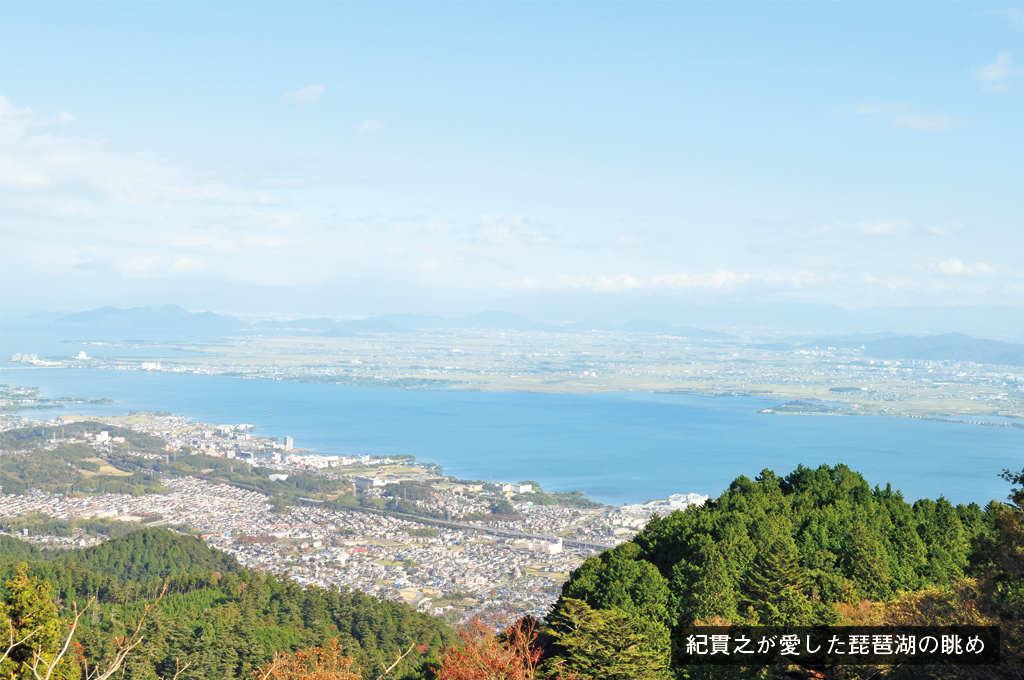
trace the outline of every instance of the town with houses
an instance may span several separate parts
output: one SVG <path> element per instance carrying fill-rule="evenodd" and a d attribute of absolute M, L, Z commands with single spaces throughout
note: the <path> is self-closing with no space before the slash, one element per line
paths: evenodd
<path fill-rule="evenodd" d="M 516 331 L 478 329 L 345 336 L 237 334 L 187 343 L 91 342 L 78 344 L 89 347 L 67 357 L 13 353 L 4 369 L 29 371 L 40 368 L 76 368 L 227 376 L 237 378 L 379 386 L 405 389 L 488 390 L 519 390 L 581 393 L 611 391 L 667 392 L 710 395 L 741 394 L 780 400 L 781 409 L 766 409 L 764 413 L 829 413 L 833 415 L 876 415 L 958 421 L 991 427 L 1024 427 L 1024 376 L 1018 359 L 1007 354 L 1000 362 L 975 358 L 917 359 L 873 354 L 864 346 L 801 339 L 796 344 L 769 337 L 698 339 L 659 333 Z M 168 353 L 160 359 L 130 356 L 133 349 Z M 89 353 L 98 350 L 111 353 L 108 357 Z"/>
<path fill-rule="evenodd" d="M 252 424 L 210 425 L 167 414 L 137 413 L 110 420 L 112 425 L 163 439 L 165 453 L 131 452 L 141 458 L 170 460 L 190 451 L 267 469 L 270 480 L 285 480 L 292 474 L 316 474 L 347 483 L 356 499 L 390 500 L 389 490 L 409 485 L 430 489 L 398 513 L 374 506 L 342 508 L 308 498 L 281 511 L 266 494 L 195 476 L 164 476 L 161 480 L 168 493 L 124 494 L 53 494 L 30 488 L 22 495 L 0 493 L 0 528 L 17 518 L 38 513 L 55 519 L 102 518 L 199 533 L 210 545 L 235 556 L 243 566 L 285 574 L 299 583 L 359 590 L 378 597 L 404 601 L 416 609 L 455 622 L 474 618 L 498 622 L 526 614 L 543 617 L 557 598 L 566 577 L 588 557 L 632 538 L 653 517 L 705 503 L 707 496 L 692 493 L 636 505 L 611 507 L 585 502 L 586 507 L 532 502 L 543 494 L 529 482 L 487 483 L 453 479 L 442 474 L 437 466 L 403 459 L 357 455 L 326 455 L 297 449 L 289 436 L 281 442 L 252 435 Z M 87 445 L 100 453 L 126 449 L 125 439 L 101 430 L 85 437 L 53 438 L 44 445 L 51 448 L 71 442 Z M 17 536 L 39 545 L 82 548 L 107 538 L 77 530 L 72 537 L 34 535 L 26 529 Z M 43 421 L 8 412 L 0 415 L 0 431 L 42 425 L 65 425 L 85 418 L 67 417 Z M 510 505 L 514 514 L 480 521 L 498 499 Z"/>

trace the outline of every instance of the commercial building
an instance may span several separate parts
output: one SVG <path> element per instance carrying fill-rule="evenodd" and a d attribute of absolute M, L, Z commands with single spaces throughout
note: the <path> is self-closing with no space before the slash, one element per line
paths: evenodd
<path fill-rule="evenodd" d="M 365 489 L 385 486 L 385 481 L 377 477 L 359 476 L 355 476 L 354 481 L 357 488 L 361 489 Z"/>

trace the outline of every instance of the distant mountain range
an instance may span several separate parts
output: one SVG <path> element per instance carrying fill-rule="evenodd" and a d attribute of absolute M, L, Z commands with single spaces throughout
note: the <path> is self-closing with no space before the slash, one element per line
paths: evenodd
<path fill-rule="evenodd" d="M 866 355 L 874 358 L 943 361 L 958 361 L 1015 366 L 1024 366 L 1024 345 L 994 340 L 980 339 L 959 333 L 949 333 L 936 335 L 914 336 L 879 333 L 875 334 L 854 334 L 846 336 L 821 338 L 801 346 L 806 348 L 820 347 L 861 348 Z"/>
<path fill-rule="evenodd" d="M 198 331 L 224 331 L 249 329 L 251 325 L 235 318 L 210 312 L 192 313 L 176 305 L 171 304 L 160 308 L 142 307 L 124 309 L 108 306 L 92 310 L 74 313 L 58 317 L 57 322 L 109 326 L 132 327 L 167 328 Z"/>
<path fill-rule="evenodd" d="M 638 333 L 653 333 L 698 339 L 730 339 L 735 337 L 727 333 L 674 325 L 663 321 L 636 319 L 620 324 L 597 320 L 562 324 L 544 324 L 509 312 L 491 311 L 452 318 L 412 314 L 387 314 L 359 320 L 336 321 L 324 317 L 261 321 L 251 324 L 233 317 L 209 312 L 192 313 L 175 304 L 158 308 L 142 307 L 123 309 L 110 306 L 64 315 L 36 312 L 30 318 L 55 320 L 59 322 L 107 326 L 161 328 L 202 332 L 220 332 L 244 330 L 318 332 L 339 338 L 362 333 L 394 334 L 433 329 L 484 329 L 518 331 L 570 332 L 615 331 Z"/>
<path fill-rule="evenodd" d="M 259 322 L 255 324 L 255 328 L 326 331 L 333 336 L 345 336 L 357 333 L 406 333 L 415 330 L 442 329 L 481 329 L 523 331 L 569 332 L 614 331 L 641 333 L 654 333 L 699 339 L 729 339 L 736 337 L 726 333 L 675 325 L 662 321 L 637 319 L 620 324 L 597 320 L 562 324 L 544 324 L 512 313 L 497 311 L 489 311 L 453 318 L 427 315 L 407 314 L 389 314 L 371 317 L 367 319 L 337 322 L 322 318 Z"/>
<path fill-rule="evenodd" d="M 159 328 L 205 333 L 248 331 L 314 332 L 336 337 L 355 336 L 359 334 L 401 334 L 421 330 L 477 329 L 544 332 L 585 332 L 600 331 L 658 334 L 705 340 L 727 340 L 736 338 L 728 333 L 672 324 L 661 320 L 636 319 L 619 324 L 598 320 L 558 324 L 541 323 L 510 312 L 490 311 L 452 318 L 412 314 L 387 314 L 359 320 L 336 321 L 323 317 L 278 321 L 262 321 L 251 324 L 233 317 L 209 312 L 192 313 L 175 304 L 158 308 L 142 307 L 123 309 L 110 306 L 56 317 L 57 322 L 109 326 Z M 911 335 L 882 332 L 820 337 L 809 342 L 805 335 L 760 345 L 766 348 L 821 347 L 861 348 L 866 356 L 884 359 L 950 360 L 1024 367 L 1024 344 L 975 338 L 961 333 L 950 333 L 931 335 Z M 34 319 L 54 318 L 48 313 L 35 313 Z"/>

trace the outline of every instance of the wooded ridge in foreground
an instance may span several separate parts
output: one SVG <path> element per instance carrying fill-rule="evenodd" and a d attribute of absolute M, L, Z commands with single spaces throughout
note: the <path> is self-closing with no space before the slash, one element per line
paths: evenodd
<path fill-rule="evenodd" d="M 766 469 L 753 480 L 740 476 L 717 500 L 653 521 L 631 541 L 588 560 L 572 574 L 547 621 L 522 620 L 498 637 L 479 625 L 455 633 L 444 623 L 392 602 L 381 602 L 360 594 L 297 585 L 286 578 L 244 570 L 231 558 L 205 546 L 201 540 L 162 530 L 142 530 L 85 550 L 42 552 L 15 539 L 0 540 L 0 574 L 4 582 L 0 627 L 10 629 L 12 642 L 31 635 L 0 663 L 0 678 L 32 680 L 31 659 L 54 661 L 75 609 L 96 598 L 75 629 L 73 643 L 50 677 L 68 680 L 111 667 L 134 634 L 145 640 L 123 658 L 124 677 L 134 679 L 226 680 L 236 678 L 334 680 L 378 677 L 393 664 L 388 677 L 481 680 L 551 678 L 631 679 L 784 677 L 891 678 L 1023 677 L 1021 660 L 1024 635 L 1024 472 L 1003 474 L 1014 485 L 1008 503 L 954 506 L 941 498 L 909 504 L 892 488 L 871 488 L 861 475 L 841 465 L 798 469 L 783 478 Z M 955 623 L 1002 626 L 1004 663 L 997 667 L 884 667 L 790 668 L 688 667 L 676 663 L 674 651 L 694 624 L 809 625 L 947 625 Z"/>

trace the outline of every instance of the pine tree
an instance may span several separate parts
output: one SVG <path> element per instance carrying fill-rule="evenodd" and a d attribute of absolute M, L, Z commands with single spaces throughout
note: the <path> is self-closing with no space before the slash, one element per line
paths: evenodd
<path fill-rule="evenodd" d="M 808 587 L 807 571 L 800 565 L 798 553 L 791 541 L 780 540 L 774 543 L 768 552 L 760 554 L 754 562 L 747 576 L 746 599 L 758 614 L 761 625 L 808 625 L 813 623 L 813 602 L 803 593 Z"/>
<path fill-rule="evenodd" d="M 7 658 L 0 662 L 0 677 L 16 680 L 33 680 L 32 666 L 37 658 L 42 661 L 41 669 L 53 661 L 64 647 L 67 622 L 61 619 L 52 598 L 50 584 L 28 577 L 27 564 L 21 564 L 14 575 L 6 584 L 8 594 L 0 604 L 0 626 L 7 637 L 16 641 L 24 641 L 8 651 Z M 80 675 L 80 669 L 70 656 L 64 655 L 51 677 L 57 680 L 74 680 Z"/>
<path fill-rule="evenodd" d="M 807 587 L 807 572 L 799 563 L 799 556 L 793 544 L 788 541 L 781 540 L 772 544 L 769 550 L 757 556 L 748 574 L 746 591 L 749 599 L 766 599 L 780 592 L 786 587 L 801 591 Z"/>
<path fill-rule="evenodd" d="M 561 607 L 551 615 L 549 632 L 554 637 L 554 652 L 549 664 L 549 669 L 568 675 L 573 673 L 603 680 L 668 680 L 670 655 L 669 630 L 659 622 L 643 618 L 615 608 L 593 609 L 582 600 L 564 599 Z"/>
<path fill-rule="evenodd" d="M 735 588 L 731 577 L 727 570 L 725 561 L 717 549 L 712 548 L 711 556 L 706 559 L 704 567 L 700 571 L 700 575 L 691 592 L 689 612 L 693 620 L 709 625 L 719 621 L 734 622 L 739 618 Z"/>

